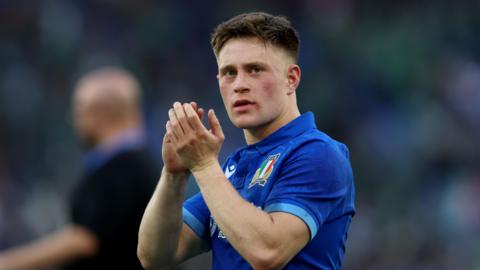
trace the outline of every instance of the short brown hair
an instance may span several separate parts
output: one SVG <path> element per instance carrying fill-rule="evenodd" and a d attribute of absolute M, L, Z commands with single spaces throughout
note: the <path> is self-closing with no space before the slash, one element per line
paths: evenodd
<path fill-rule="evenodd" d="M 263 41 L 284 49 L 287 53 L 293 57 L 294 61 L 298 61 L 299 45 L 300 42 L 298 33 L 291 25 L 290 21 L 285 16 L 275 16 L 262 12 L 253 12 L 238 15 L 225 22 L 223 22 L 216 27 L 211 38 L 211 45 L 216 56 L 228 41 L 233 38 L 237 38 L 256 37 Z"/>

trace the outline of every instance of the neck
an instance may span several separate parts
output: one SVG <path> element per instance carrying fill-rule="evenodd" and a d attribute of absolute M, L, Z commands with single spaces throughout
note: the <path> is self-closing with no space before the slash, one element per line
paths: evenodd
<path fill-rule="evenodd" d="M 244 129 L 244 134 L 247 144 L 250 145 L 258 142 L 267 137 L 296 118 L 301 115 L 299 111 L 297 106 L 295 109 L 286 112 L 280 115 L 276 118 L 269 122 L 261 126 L 249 129 Z"/>
<path fill-rule="evenodd" d="M 109 142 L 110 142 L 119 136 L 123 135 L 127 132 L 135 130 L 138 130 L 142 127 L 138 124 L 139 123 L 134 121 L 128 122 L 120 123 L 117 125 L 111 125 L 105 128 L 101 133 L 99 137 L 98 144 L 96 145 L 101 145 L 108 146 Z"/>

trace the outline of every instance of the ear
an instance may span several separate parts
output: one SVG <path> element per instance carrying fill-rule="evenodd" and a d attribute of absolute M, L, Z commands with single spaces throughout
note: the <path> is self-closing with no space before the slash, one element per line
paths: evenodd
<path fill-rule="evenodd" d="M 291 94 L 295 93 L 296 90 L 300 82 L 301 74 L 301 70 L 299 66 L 295 64 L 291 64 L 288 68 L 287 70 L 288 86 L 288 90 L 287 95 L 291 95 Z"/>

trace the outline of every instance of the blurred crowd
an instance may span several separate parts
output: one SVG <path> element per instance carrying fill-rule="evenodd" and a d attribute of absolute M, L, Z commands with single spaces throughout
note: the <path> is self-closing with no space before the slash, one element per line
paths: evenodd
<path fill-rule="evenodd" d="M 82 152 L 72 130 L 70 98 L 74 83 L 85 71 L 104 65 L 121 65 L 140 78 L 144 91 L 144 108 L 149 146 L 161 166 L 161 145 L 168 109 L 174 101 L 197 101 L 203 108 L 216 108 L 226 135 L 221 158 L 244 143 L 242 133 L 230 124 L 218 93 L 216 61 L 208 43 L 212 28 L 220 22 L 242 12 L 259 10 L 288 16 L 301 35 L 300 65 L 302 69 L 302 80 L 297 94 L 301 111 L 314 111 L 320 129 L 349 145 L 357 190 L 357 212 L 350 230 L 344 269 L 412 269 L 480 269 L 480 128 L 480 3 L 476 1 L 381 1 L 377 0 L 219 1 L 176 1 L 78 0 L 10 1 L 0 0 L 0 250 L 28 241 L 67 222 L 65 203 L 81 169 Z M 192 180 L 189 194 L 197 191 Z"/>

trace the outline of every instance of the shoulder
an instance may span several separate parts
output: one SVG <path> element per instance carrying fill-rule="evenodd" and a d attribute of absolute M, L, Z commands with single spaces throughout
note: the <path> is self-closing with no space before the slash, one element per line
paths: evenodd
<path fill-rule="evenodd" d="M 314 190 L 316 189 L 324 191 L 343 193 L 352 181 L 352 174 L 348 151 L 345 145 L 334 140 L 325 134 L 317 130 L 313 130 L 307 134 L 303 134 L 290 142 L 289 150 L 284 157 L 279 173 L 279 178 L 291 181 L 293 178 L 295 185 L 306 186 Z"/>
<path fill-rule="evenodd" d="M 122 170 L 142 169 L 146 167 L 154 167 L 154 163 L 153 159 L 146 150 L 142 149 L 133 149 L 119 153 L 112 157 L 110 161 L 105 164 L 105 168 L 114 167 L 118 169 L 124 171 Z"/>
<path fill-rule="evenodd" d="M 308 161 L 315 162 L 319 160 L 327 162 L 341 162 L 348 161 L 349 157 L 348 148 L 343 144 L 333 139 L 326 134 L 316 129 L 305 132 L 289 142 L 288 160 L 302 159 Z"/>
<path fill-rule="evenodd" d="M 134 181 L 138 183 L 145 181 L 154 181 L 159 175 L 159 169 L 154 160 L 144 149 L 136 149 L 122 152 L 115 155 L 107 162 L 95 172 L 93 174 L 94 177 L 101 179 L 102 182 L 106 183 L 114 181 L 117 186 L 120 181 L 118 180 L 128 180 L 128 182 Z"/>

